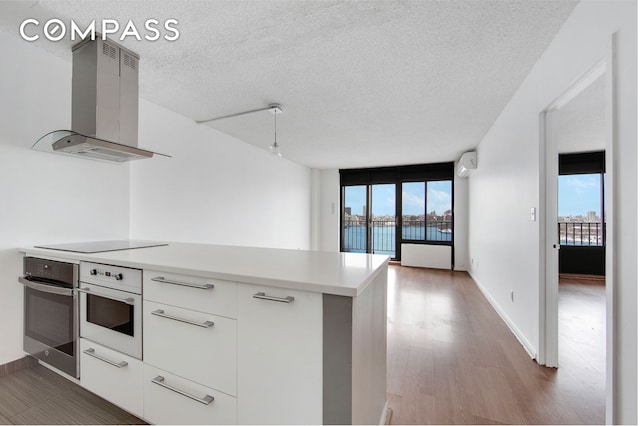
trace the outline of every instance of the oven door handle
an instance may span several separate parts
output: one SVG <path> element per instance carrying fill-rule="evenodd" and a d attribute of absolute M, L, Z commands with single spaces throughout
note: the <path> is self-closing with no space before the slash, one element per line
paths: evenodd
<path fill-rule="evenodd" d="M 101 297 L 120 302 L 135 306 L 135 299 L 131 297 L 127 298 L 120 298 L 107 295 L 95 292 L 92 292 L 90 288 L 86 287 L 82 288 L 78 288 L 78 292 L 92 295 L 99 297 Z"/>
<path fill-rule="evenodd" d="M 25 286 L 33 289 L 39 291 L 66 296 L 73 296 L 73 289 L 58 287 L 51 285 L 43 284 L 30 280 L 25 277 L 18 277 L 19 282 Z"/>

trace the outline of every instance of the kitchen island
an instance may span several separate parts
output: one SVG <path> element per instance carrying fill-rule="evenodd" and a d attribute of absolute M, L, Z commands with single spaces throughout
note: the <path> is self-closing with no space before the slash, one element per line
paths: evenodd
<path fill-rule="evenodd" d="M 126 379 L 128 393 L 133 392 L 140 402 L 124 408 L 152 423 L 327 424 L 374 424 L 384 422 L 386 415 L 386 293 L 388 256 L 179 243 L 164 246 L 89 254 L 36 248 L 20 249 L 28 256 L 80 263 L 80 276 L 84 265 L 109 265 L 142 270 L 142 324 L 143 350 L 142 360 L 123 358 L 135 373 Z M 112 372 L 95 373 L 83 356 L 81 360 L 81 384 L 119 405 L 118 393 L 108 388 L 102 392 L 90 383 L 104 383 L 98 379 Z M 84 337 L 81 346 L 91 345 L 91 356 L 98 348 L 112 357 L 119 354 Z M 211 327 L 192 327 L 194 321 Z M 206 399 L 194 398 L 192 394 L 206 395 Z"/>

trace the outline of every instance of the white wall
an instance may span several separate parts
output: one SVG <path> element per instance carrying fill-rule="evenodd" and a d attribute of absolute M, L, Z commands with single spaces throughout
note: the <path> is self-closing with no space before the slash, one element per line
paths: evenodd
<path fill-rule="evenodd" d="M 0 71 L 0 325 L 0 365 L 22 357 L 23 288 L 16 279 L 22 271 L 21 257 L 16 248 L 42 243 L 58 243 L 88 240 L 127 238 L 129 233 L 129 167 L 73 158 L 30 150 L 31 145 L 41 136 L 50 131 L 69 128 L 71 113 L 71 64 L 5 33 L 0 33 L 0 51 L 5 54 Z"/>
<path fill-rule="evenodd" d="M 615 218 L 617 225 L 615 278 L 617 312 L 614 327 L 618 333 L 614 392 L 617 396 L 617 405 L 613 407 L 614 421 L 624 423 L 637 423 L 637 142 L 637 73 L 636 4 L 630 1 L 606 2 L 593 1 L 580 3 L 520 87 L 478 147 L 478 170 L 470 177 L 469 198 L 469 253 L 474 262 L 470 268 L 474 278 L 524 341 L 537 351 L 538 341 L 540 271 L 539 266 L 540 241 L 544 234 L 538 222 L 531 222 L 529 208 L 538 207 L 545 194 L 539 192 L 540 175 L 539 170 L 539 114 L 577 78 L 604 56 L 610 35 L 617 31 L 616 91 L 618 119 L 614 126 L 619 141 L 614 161 L 618 195 Z M 510 289 L 516 291 L 513 303 L 509 296 Z"/>
<path fill-rule="evenodd" d="M 339 171 L 336 169 L 329 169 L 325 170 L 318 170 L 316 174 L 318 183 L 313 187 L 317 193 L 317 207 L 314 226 L 317 228 L 317 239 L 315 249 L 323 251 L 332 251 L 336 252 L 340 250 L 340 182 Z"/>
<path fill-rule="evenodd" d="M 454 265 L 454 270 L 467 271 L 469 266 L 468 234 L 469 216 L 469 189 L 468 178 L 461 178 L 456 175 L 454 178 Z"/>
<path fill-rule="evenodd" d="M 173 155 L 170 159 L 159 157 L 131 164 L 131 238 L 144 239 L 299 249 L 310 249 L 310 196 L 311 174 L 309 169 L 250 145 L 142 99 L 140 105 L 139 146 Z"/>

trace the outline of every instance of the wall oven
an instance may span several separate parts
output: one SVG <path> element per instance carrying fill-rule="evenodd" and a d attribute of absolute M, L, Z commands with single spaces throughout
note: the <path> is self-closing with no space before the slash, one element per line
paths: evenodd
<path fill-rule="evenodd" d="M 142 270 L 87 262 L 80 262 L 80 283 L 78 291 L 80 295 L 80 336 L 87 339 L 136 358 L 142 359 Z"/>
<path fill-rule="evenodd" d="M 78 333 L 78 297 L 77 293 L 78 277 L 78 265 L 76 264 L 38 258 L 26 256 L 24 260 L 23 268 L 24 276 L 19 277 L 19 282 L 24 285 L 24 328 L 23 349 L 28 354 L 75 378 L 79 378 Z"/>

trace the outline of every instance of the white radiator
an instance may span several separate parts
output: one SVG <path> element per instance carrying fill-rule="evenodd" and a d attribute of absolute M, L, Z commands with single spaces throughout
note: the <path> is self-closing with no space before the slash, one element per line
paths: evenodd
<path fill-rule="evenodd" d="M 432 268 L 443 269 L 451 269 L 451 246 L 428 245 L 422 244 L 402 244 L 401 249 L 401 264 L 404 266 L 408 266 Z"/>

